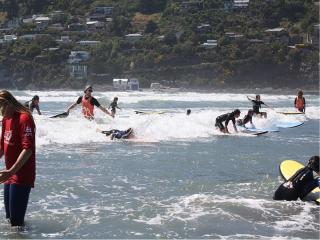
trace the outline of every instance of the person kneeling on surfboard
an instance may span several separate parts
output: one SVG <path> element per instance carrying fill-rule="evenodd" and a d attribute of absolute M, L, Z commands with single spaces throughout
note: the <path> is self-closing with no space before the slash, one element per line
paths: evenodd
<path fill-rule="evenodd" d="M 241 110 L 237 109 L 233 111 L 234 112 L 224 114 L 217 117 L 216 120 L 215 126 L 220 129 L 221 132 L 225 133 L 229 133 L 228 129 L 227 127 L 230 120 L 233 122 L 233 125 L 235 132 L 238 132 L 237 129 L 235 122 L 235 118 L 237 118 L 239 117 L 241 112 L 239 111 Z M 225 122 L 225 126 L 224 127 L 223 122 Z"/>
<path fill-rule="evenodd" d="M 251 109 L 249 110 L 248 111 L 247 115 L 244 115 L 246 116 L 242 119 L 237 120 L 237 125 L 245 127 L 245 123 L 246 125 L 249 121 L 250 123 L 254 128 L 254 125 L 252 121 L 252 118 L 254 113 L 252 109 Z"/>
<path fill-rule="evenodd" d="M 125 139 L 132 138 L 133 136 L 133 130 L 134 129 L 130 128 L 124 131 L 119 130 L 115 129 L 110 130 L 106 131 L 102 131 L 100 132 L 106 135 L 106 136 L 110 136 L 111 140 L 115 139 L 113 138 L 120 139 Z"/>
<path fill-rule="evenodd" d="M 274 200 L 285 200 L 290 201 L 297 200 L 299 197 L 301 200 L 305 197 L 315 188 L 320 186 L 319 169 L 319 156 L 314 156 L 309 159 L 307 166 L 299 170 L 289 179 L 285 182 L 280 185 L 276 191 L 273 197 Z M 314 177 L 314 172 L 316 172 L 318 176 Z"/>

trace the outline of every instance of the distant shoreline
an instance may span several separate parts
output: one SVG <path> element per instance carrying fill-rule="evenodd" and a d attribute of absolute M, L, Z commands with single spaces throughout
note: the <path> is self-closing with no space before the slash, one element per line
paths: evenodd
<path fill-rule="evenodd" d="M 281 94 L 290 95 L 296 95 L 298 88 L 286 88 L 274 89 L 270 87 L 260 88 L 233 88 L 229 87 L 223 88 L 211 88 L 207 89 L 199 88 L 172 88 L 168 87 L 168 88 L 155 89 L 145 88 L 140 88 L 140 91 L 145 92 L 162 92 L 167 93 L 186 92 L 209 93 L 228 93 L 251 94 L 270 94 L 283 95 Z M 37 89 L 7 89 L 13 91 L 81 91 L 84 89 L 78 88 L 76 89 L 72 88 L 54 89 L 56 88 L 48 89 L 44 89 L 41 88 Z M 110 86 L 110 85 L 92 84 L 94 91 L 96 88 L 99 92 L 108 91 L 112 92 L 119 91 Z M 319 88 L 318 90 L 309 88 L 302 88 L 304 94 L 320 95 Z"/>

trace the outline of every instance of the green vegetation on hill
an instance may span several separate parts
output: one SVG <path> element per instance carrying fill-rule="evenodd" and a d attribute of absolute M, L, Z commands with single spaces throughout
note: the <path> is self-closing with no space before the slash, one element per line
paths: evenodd
<path fill-rule="evenodd" d="M 20 25 L 12 30 L 3 30 L 0 36 L 15 34 L 18 40 L 4 41 L 0 45 L 0 83 L 20 88 L 30 87 L 40 88 L 80 87 L 88 81 L 103 84 L 111 84 L 113 78 L 126 77 L 135 77 L 139 79 L 143 87 L 149 87 L 151 82 L 158 82 L 168 83 L 172 86 L 184 86 L 201 88 L 214 87 L 305 87 L 318 85 L 319 39 L 319 19 L 317 2 L 310 0 L 250 0 L 248 7 L 239 9 L 230 7 L 233 1 L 228 0 L 204 1 L 152 0 L 22 0 L 1 0 L 0 5 L 0 23 L 3 29 L 8 28 L 8 21 L 20 18 Z M 88 75 L 77 78 L 71 75 L 68 61 L 71 51 L 88 51 L 91 57 L 77 64 L 88 66 Z M 103 27 L 95 30 L 88 30 L 85 25 L 89 17 L 97 13 L 95 7 L 113 7 L 113 11 L 102 18 Z M 50 23 L 41 29 L 34 20 L 22 23 L 22 19 L 27 19 L 39 14 L 50 17 Z M 124 35 L 140 32 L 142 37 L 132 40 Z M 86 45 L 78 44 L 82 40 L 101 41 L 96 44 Z M 70 30 L 72 24 L 84 26 L 84 29 Z M 68 36 L 70 40 L 62 43 L 58 41 L 63 36 Z M 278 31 L 265 31 L 276 27 Z M 34 35 L 33 39 L 28 39 L 26 35 Z"/>

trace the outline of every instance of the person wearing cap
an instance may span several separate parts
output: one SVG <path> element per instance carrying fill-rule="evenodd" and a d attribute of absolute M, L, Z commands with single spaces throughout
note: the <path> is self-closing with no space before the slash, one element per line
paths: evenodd
<path fill-rule="evenodd" d="M 217 117 L 216 119 L 215 126 L 220 129 L 221 132 L 225 133 L 229 133 L 228 128 L 229 127 L 227 127 L 230 120 L 232 121 L 235 132 L 238 132 L 237 128 L 235 122 L 236 124 L 235 118 L 237 118 L 239 117 L 241 112 L 240 111 L 239 109 L 235 109 L 233 112 L 224 114 Z M 225 125 L 222 123 L 225 122 Z"/>
<path fill-rule="evenodd" d="M 39 106 L 39 97 L 38 95 L 34 95 L 32 99 L 24 103 L 24 106 L 30 109 L 31 113 L 33 113 L 33 111 L 35 108 L 40 116 L 41 114 Z"/>
<path fill-rule="evenodd" d="M 305 112 L 306 102 L 305 103 L 305 98 L 303 96 L 303 92 L 304 91 L 300 90 L 297 92 L 297 96 L 294 101 L 294 105 L 296 109 L 300 112 Z"/>
<path fill-rule="evenodd" d="M 261 102 L 261 98 L 260 95 L 256 95 L 255 99 L 250 99 L 247 95 L 247 99 L 252 102 L 253 106 L 253 110 L 254 114 L 267 118 L 267 113 L 265 112 L 260 112 L 261 105 L 266 105 L 264 106 L 271 107 L 269 106 L 262 101 Z"/>
<path fill-rule="evenodd" d="M 74 108 L 79 104 L 83 105 L 82 106 L 82 112 L 85 118 L 92 120 L 94 119 L 94 106 L 98 107 L 101 110 L 108 115 L 113 117 L 111 113 L 105 108 L 101 106 L 97 99 L 92 96 L 92 93 L 93 89 L 91 85 L 87 85 L 84 90 L 84 95 L 79 97 L 76 102 L 71 105 L 67 110 L 68 115 L 70 111 L 70 110 Z"/>
<path fill-rule="evenodd" d="M 312 156 L 309 160 L 306 166 L 297 171 L 292 177 L 285 182 L 281 184 L 275 192 L 273 198 L 275 200 L 281 200 L 294 201 L 298 199 L 298 198 L 303 199 L 315 188 L 320 186 L 319 169 L 319 156 Z"/>

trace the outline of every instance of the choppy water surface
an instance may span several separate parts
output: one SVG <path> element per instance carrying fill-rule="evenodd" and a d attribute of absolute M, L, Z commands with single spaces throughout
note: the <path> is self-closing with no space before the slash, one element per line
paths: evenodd
<path fill-rule="evenodd" d="M 273 132 L 257 137 L 240 134 L 236 136 L 226 136 L 219 133 L 213 127 L 216 116 L 236 108 L 242 109 L 242 117 L 251 105 L 246 98 L 246 94 L 227 94 L 186 92 L 182 93 L 124 92 L 93 92 L 100 102 L 106 106 L 115 96 L 119 96 L 119 106 L 122 108 L 115 119 L 111 119 L 96 108 L 96 121 L 90 122 L 81 117 L 80 106 L 66 119 L 51 119 L 47 117 L 64 111 L 82 92 L 59 91 L 41 92 L 20 91 L 13 93 L 22 101 L 28 100 L 35 94 L 40 95 L 42 116 L 34 114 L 37 127 L 37 174 L 36 187 L 32 190 L 26 217 L 26 227 L 22 232 L 12 228 L 4 221 L 3 191 L 0 192 L 0 238 L 213 238 L 217 239 L 284 238 L 318 239 L 320 227 L 319 220 L 319 207 L 310 202 L 276 202 L 272 200 L 273 192 L 281 182 L 278 169 L 279 163 L 285 159 L 296 159 L 305 163 L 310 156 L 319 154 L 319 95 L 306 95 L 307 105 L 307 116 L 287 116 L 276 112 L 281 111 L 292 111 L 294 95 L 262 95 L 262 100 L 275 108 L 265 109 L 268 113 L 268 119 L 253 119 L 257 127 L 277 128 L 281 124 L 303 121 L 303 125 L 296 128 L 278 128 L 279 132 Z M 111 141 L 95 130 L 112 128 L 125 129 L 132 126 L 138 138 L 144 142 L 133 142 Z M 165 114 L 136 115 L 133 110 L 160 111 Z M 185 115 L 187 107 L 193 111 L 189 117 Z"/>

